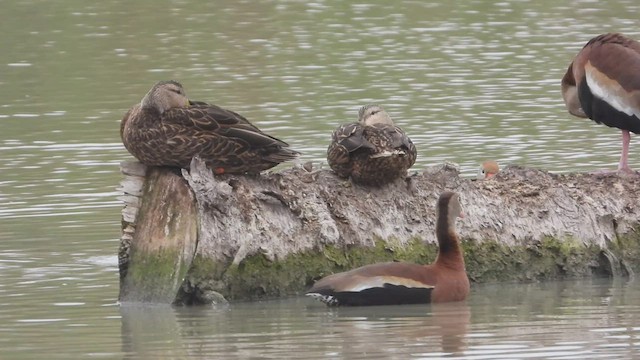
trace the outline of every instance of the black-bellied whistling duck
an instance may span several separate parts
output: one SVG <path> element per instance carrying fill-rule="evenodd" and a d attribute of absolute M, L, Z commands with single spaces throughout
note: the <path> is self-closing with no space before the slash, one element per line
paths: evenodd
<path fill-rule="evenodd" d="M 121 122 L 121 138 L 127 150 L 144 164 L 155 166 L 168 166 L 188 168 L 193 157 L 199 155 L 213 171 L 219 174 L 226 173 L 257 173 L 273 167 L 282 162 L 295 158 L 299 153 L 290 149 L 287 143 L 264 133 L 239 114 L 204 102 L 189 101 L 181 84 L 174 81 L 161 81 L 154 85 L 141 101 L 127 112 Z"/>
<path fill-rule="evenodd" d="M 373 186 L 381 186 L 402 178 L 406 177 L 407 171 L 415 162 L 417 155 L 415 146 L 403 130 L 396 126 L 387 112 L 380 105 L 365 105 L 360 109 L 358 122 L 340 126 L 332 133 L 332 141 L 328 148 L 327 155 L 328 164 L 338 176 L 351 179 L 354 183 Z"/>
<path fill-rule="evenodd" d="M 429 265 L 424 265 L 396 262 L 379 263 L 365 266 L 345 272 L 330 275 L 318 281 L 308 290 L 307 295 L 318 299 L 331 306 L 346 305 L 385 305 L 448 302 L 465 300 L 470 290 L 470 284 L 465 269 L 463 254 L 455 228 L 456 218 L 462 216 L 458 193 L 445 192 L 440 195 L 437 204 L 436 234 L 439 246 L 439 252 L 435 262 Z"/>
<path fill-rule="evenodd" d="M 497 162 L 492 160 L 489 160 L 482 162 L 478 171 L 477 178 L 478 180 L 482 180 L 490 178 L 496 175 L 499 171 L 499 166 Z"/>
<path fill-rule="evenodd" d="M 640 43 L 617 33 L 608 33 L 596 37 L 590 40 L 577 55 L 569 66 L 562 80 L 562 94 L 568 111 L 575 116 L 589 118 L 599 123 L 622 130 L 622 151 L 618 171 L 631 172 L 628 163 L 630 132 L 640 133 Z"/>

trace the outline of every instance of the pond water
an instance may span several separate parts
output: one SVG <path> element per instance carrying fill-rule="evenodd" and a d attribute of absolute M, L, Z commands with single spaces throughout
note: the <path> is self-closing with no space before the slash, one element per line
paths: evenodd
<path fill-rule="evenodd" d="M 206 101 L 240 112 L 265 131 L 284 140 L 303 153 L 301 161 L 323 162 L 331 131 L 339 124 L 355 120 L 359 106 L 374 102 L 383 105 L 416 144 L 419 154 L 415 170 L 447 160 L 460 164 L 463 175 L 472 177 L 479 162 L 487 158 L 559 172 L 615 168 L 619 158 L 620 131 L 570 116 L 564 108 L 559 89 L 560 80 L 573 56 L 593 35 L 616 30 L 640 40 L 637 22 L 640 5 L 637 1 L 401 1 L 218 1 L 204 4 L 193 0 L 109 2 L 27 0 L 4 2 L 0 17 L 3 50 L 0 54 L 0 344 L 0 358 L 112 358 L 131 357 L 292 358 L 531 358 L 633 358 L 638 350 L 638 285 L 604 280 L 525 285 L 520 284 L 476 285 L 467 304 L 448 307 L 402 307 L 331 310 L 304 298 L 233 305 L 226 309 L 175 309 L 168 307 L 118 305 L 117 257 L 121 204 L 118 200 L 119 162 L 131 159 L 119 140 L 119 119 L 159 79 L 181 80 L 191 98 Z M 630 166 L 640 168 L 637 141 L 632 140 Z"/>

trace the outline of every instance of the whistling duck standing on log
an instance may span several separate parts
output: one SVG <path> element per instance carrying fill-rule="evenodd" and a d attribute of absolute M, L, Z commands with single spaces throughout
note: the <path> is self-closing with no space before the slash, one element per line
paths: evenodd
<path fill-rule="evenodd" d="M 380 105 L 365 105 L 360 109 L 358 122 L 341 126 L 332 133 L 332 141 L 328 148 L 327 155 L 328 164 L 339 177 L 350 178 L 355 183 L 372 186 L 381 186 L 402 178 L 406 177 L 407 171 L 415 162 L 417 155 L 415 146 L 403 130 L 396 126 L 387 112 Z"/>
<path fill-rule="evenodd" d="M 445 192 L 440 195 L 437 204 L 436 234 L 439 246 L 439 252 L 435 262 L 429 265 L 422 265 L 397 262 L 379 263 L 365 266 L 345 272 L 330 275 L 316 282 L 306 294 L 332 306 L 346 305 L 351 306 L 411 304 L 461 301 L 466 299 L 470 289 L 470 284 L 466 273 L 462 250 L 455 229 L 456 218 L 462 216 L 458 193 Z"/>
<path fill-rule="evenodd" d="M 617 33 L 608 33 L 596 37 L 590 40 L 577 55 L 569 66 L 562 80 L 562 94 L 568 111 L 575 116 L 589 118 L 599 123 L 622 130 L 622 150 L 618 171 L 631 172 L 628 163 L 630 132 L 640 133 L 640 43 Z"/>
<path fill-rule="evenodd" d="M 199 155 L 216 174 L 231 173 L 257 173 L 299 156 L 298 152 L 290 149 L 288 144 L 261 131 L 242 116 L 232 111 L 207 103 L 189 100 L 181 84 L 174 81 L 161 81 L 154 85 L 141 101 L 127 112 L 121 122 L 121 138 L 127 150 L 145 165 L 189 168 L 192 157 Z"/>
<path fill-rule="evenodd" d="M 478 180 L 482 180 L 490 178 L 496 175 L 499 171 L 499 166 L 497 162 L 492 160 L 489 160 L 482 162 L 478 171 L 477 178 Z"/>

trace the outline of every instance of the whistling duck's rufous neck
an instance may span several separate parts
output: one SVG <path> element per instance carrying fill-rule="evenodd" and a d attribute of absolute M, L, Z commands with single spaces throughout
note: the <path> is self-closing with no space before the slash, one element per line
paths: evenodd
<path fill-rule="evenodd" d="M 464 270 L 465 266 L 462 250 L 459 244 L 457 235 L 453 232 L 442 233 L 438 230 L 438 241 L 440 245 L 440 249 L 435 263 L 455 270 Z"/>
<path fill-rule="evenodd" d="M 455 230 L 455 222 L 457 217 L 461 215 L 460 206 L 458 200 L 457 195 L 454 195 L 444 203 L 440 202 L 438 205 L 438 215 L 436 227 L 436 234 L 439 245 L 439 252 L 435 264 L 457 270 L 464 270 L 464 260 L 462 250 L 460 246 L 458 237 Z"/>

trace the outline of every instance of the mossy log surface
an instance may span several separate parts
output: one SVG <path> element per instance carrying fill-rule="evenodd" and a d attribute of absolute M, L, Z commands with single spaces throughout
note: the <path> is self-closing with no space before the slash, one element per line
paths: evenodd
<path fill-rule="evenodd" d="M 431 167 L 382 188 L 361 187 L 337 177 L 329 170 L 313 170 L 297 167 L 259 176 L 214 175 L 196 158 L 189 170 L 182 170 L 182 177 L 177 176 L 175 170 L 156 168 L 138 183 L 145 191 L 130 190 L 127 196 L 138 199 L 138 213 L 132 215 L 130 201 L 123 211 L 123 236 L 120 254 L 121 272 L 121 300 L 124 288 L 135 292 L 138 300 L 191 304 L 294 295 L 302 292 L 317 279 L 332 273 L 375 262 L 386 261 L 432 262 L 437 252 L 435 233 L 435 203 L 441 191 L 450 190 L 460 193 L 465 217 L 456 223 L 463 245 L 468 275 L 473 282 L 505 280 L 525 281 L 600 275 L 617 276 L 631 275 L 640 268 L 640 176 L 608 174 L 556 174 L 511 165 L 490 180 L 478 181 L 460 177 L 455 167 L 447 164 Z M 155 264 L 146 257 L 158 248 L 175 250 Z M 124 185 L 135 183 L 125 169 L 142 166 L 137 163 L 123 163 Z M 186 185 L 181 191 L 163 190 L 164 177 L 172 179 L 169 183 Z M 145 296 L 151 285 L 165 289 L 162 296 Z M 144 268 L 132 283 L 129 279 L 135 266 Z M 190 232 L 197 224 L 197 236 Z M 173 276 L 166 276 L 173 265 Z"/>

